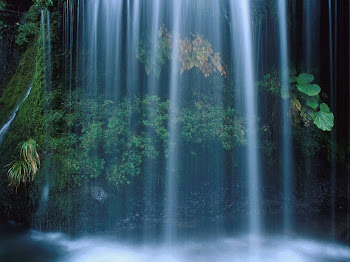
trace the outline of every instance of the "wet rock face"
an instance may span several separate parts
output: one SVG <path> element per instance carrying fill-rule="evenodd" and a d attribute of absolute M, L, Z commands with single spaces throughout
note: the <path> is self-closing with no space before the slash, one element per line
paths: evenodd
<path fill-rule="evenodd" d="M 0 41 L 0 96 L 1 96 L 4 90 L 15 73 L 19 63 L 21 57 L 20 53 L 17 49 L 13 47 L 13 41 L 8 37 L 4 37 L 2 41 Z"/>
<path fill-rule="evenodd" d="M 7 69 L 8 64 L 9 64 L 10 57 L 11 51 L 10 53 L 11 47 L 9 39 L 5 38 L 1 41 L 0 42 L 0 81 L 2 80 L 4 76 Z"/>
<path fill-rule="evenodd" d="M 103 188 L 96 186 L 91 186 L 90 191 L 92 198 L 97 201 L 102 203 L 108 198 L 108 194 L 103 190 Z"/>

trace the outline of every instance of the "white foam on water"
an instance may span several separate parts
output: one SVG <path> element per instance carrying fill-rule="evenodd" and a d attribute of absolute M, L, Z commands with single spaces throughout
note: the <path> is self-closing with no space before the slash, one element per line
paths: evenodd
<path fill-rule="evenodd" d="M 172 245 L 152 244 L 142 244 L 136 245 L 128 244 L 124 244 L 119 241 L 109 238 L 97 237 L 87 237 L 75 240 L 71 240 L 63 234 L 57 233 L 45 233 L 33 232 L 31 236 L 33 240 L 57 245 L 63 249 L 63 256 L 57 261 L 82 262 L 100 262 L 104 261 L 127 262 L 146 262 L 150 261 L 159 262 L 188 262 L 199 261 L 210 262 L 214 261 L 227 262 L 243 261 L 256 262 L 275 262 L 279 261 L 288 262 L 297 262 L 350 261 L 350 248 L 342 245 L 306 239 L 296 239 L 281 237 L 267 237 L 258 239 L 259 243 L 259 249 L 252 249 L 250 244 L 252 239 L 248 236 L 233 238 L 223 238 L 218 240 L 208 241 L 186 241 L 177 243 Z"/>

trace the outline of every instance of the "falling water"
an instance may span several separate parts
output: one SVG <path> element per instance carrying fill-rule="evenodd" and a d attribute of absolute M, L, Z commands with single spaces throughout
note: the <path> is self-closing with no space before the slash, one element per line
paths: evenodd
<path fill-rule="evenodd" d="M 320 23 L 318 19 L 320 15 L 320 0 L 305 0 L 303 8 L 304 10 L 304 18 L 305 22 L 304 31 L 304 48 L 305 66 L 306 72 L 311 73 L 313 68 L 319 63 L 317 52 L 319 51 L 318 45 L 320 40 L 320 30 L 319 23 Z"/>
<path fill-rule="evenodd" d="M 48 10 L 42 10 L 41 13 L 41 25 L 42 41 L 42 45 L 44 72 L 44 77 L 45 91 L 49 93 L 52 89 L 52 71 L 51 50 L 51 39 L 50 18 L 50 14 Z"/>
<path fill-rule="evenodd" d="M 67 90 L 74 89 L 72 56 L 76 41 L 76 55 L 78 59 L 76 82 L 83 86 L 83 98 L 107 100 L 114 100 L 116 107 L 125 96 L 132 101 L 145 95 L 153 95 L 170 100 L 169 118 L 167 128 L 169 133 L 163 180 L 162 163 L 146 159 L 142 166 L 142 179 L 131 174 L 127 177 L 133 180 L 122 193 L 114 191 L 102 178 L 93 179 L 88 183 L 102 184 L 111 195 L 122 196 L 121 210 L 111 204 L 107 207 L 117 209 L 109 219 L 124 219 L 126 231 L 133 226 L 128 219 L 137 212 L 142 211 L 140 224 L 136 230 L 140 230 L 144 235 L 144 243 L 148 244 L 160 234 L 167 244 L 174 244 L 182 235 L 181 226 L 190 220 L 183 212 L 181 204 L 186 202 L 185 198 L 202 185 L 200 179 L 208 179 L 209 186 L 203 190 L 207 197 L 201 207 L 205 213 L 213 212 L 216 217 L 225 217 L 234 229 L 246 226 L 244 222 L 232 222 L 235 214 L 247 218 L 248 234 L 263 239 L 262 227 L 263 223 L 262 214 L 266 211 L 262 180 L 264 172 L 260 170 L 259 138 L 259 125 L 258 94 L 255 84 L 267 66 L 270 53 L 259 46 L 261 42 L 268 45 L 269 33 L 275 33 L 268 22 L 257 21 L 251 13 L 253 1 L 229 0 L 229 15 L 224 18 L 219 15 L 213 21 L 202 15 L 193 18 L 194 5 L 206 4 L 210 11 L 219 9 L 222 2 L 185 0 L 177 1 L 137 1 L 128 0 L 104 1 L 88 0 L 78 2 L 74 5 L 67 1 L 65 26 L 66 76 Z M 199 33 L 213 45 L 213 49 L 222 51 L 225 60 L 232 69 L 234 79 L 226 79 L 242 96 L 241 107 L 237 106 L 237 114 L 243 113 L 247 130 L 245 134 L 247 141 L 245 154 L 239 155 L 240 162 L 245 162 L 244 168 L 240 167 L 238 172 L 234 168 L 218 167 L 222 163 L 228 164 L 221 160 L 221 150 L 212 147 L 200 148 L 201 154 L 196 160 L 183 160 L 180 124 L 176 121 L 183 96 L 189 95 L 193 79 L 198 79 L 200 88 L 207 87 L 206 83 L 213 79 L 197 76 L 202 74 L 194 68 L 191 73 L 186 72 L 180 77 L 178 56 L 181 51 L 176 38 L 192 37 L 191 33 Z M 291 132 L 289 110 L 288 61 L 287 0 L 278 0 L 279 34 L 275 34 L 270 38 L 279 37 L 282 96 L 281 109 L 281 146 L 283 185 L 283 219 L 284 233 L 290 233 L 293 228 L 293 221 L 291 204 L 293 170 Z M 172 58 L 164 65 L 162 73 L 158 75 L 153 71 L 149 74 L 144 72 L 144 63 L 137 60 L 136 54 L 142 34 L 148 35 L 152 44 L 149 51 L 149 57 L 152 65 L 157 63 L 157 53 L 158 29 L 165 24 L 173 38 L 171 53 Z M 306 21 L 306 70 L 312 70 L 314 51 L 310 43 L 312 27 L 312 12 L 307 12 Z M 235 201 L 232 191 L 242 198 L 237 201 L 244 211 L 225 211 L 226 206 Z M 129 199 L 136 199 L 140 196 L 144 197 L 138 207 L 126 204 Z M 229 193 L 215 192 L 219 187 L 226 187 L 226 179 L 231 187 Z M 157 225 L 148 227 L 149 216 L 157 216 Z M 148 134 L 151 139 L 154 131 L 146 127 L 140 131 Z M 190 168 L 189 177 L 183 178 L 180 174 Z M 255 247 L 249 240 L 245 247 L 253 251 Z M 198 231 L 187 231 L 188 237 L 193 232 L 204 230 L 198 221 Z M 49 194 L 45 185 L 43 193 L 43 200 Z M 100 220 L 102 215 L 97 213 L 98 206 L 93 215 Z M 214 169 L 215 174 L 215 178 L 208 175 Z M 77 36 L 72 34 L 76 23 Z M 104 152 L 94 152 L 104 158 Z M 214 220 L 218 224 L 224 224 L 223 220 Z M 200 215 L 194 214 L 196 224 Z M 148 112 L 146 117 L 150 119 L 152 115 Z M 158 211 L 155 202 L 160 202 Z M 232 62 L 227 59 L 232 54 Z M 82 123 L 83 128 L 90 123 Z M 226 84 L 226 80 L 220 79 L 222 83 Z M 45 41 L 45 50 L 49 49 Z M 215 85 L 216 93 L 220 89 Z M 311 2 L 306 1 L 307 8 Z M 112 162 L 114 159 L 103 159 Z M 246 201 L 249 205 L 246 212 Z M 230 31 L 229 37 L 224 35 Z M 254 41 L 259 43 L 254 47 Z M 186 161 L 186 167 L 181 166 Z M 74 21 L 75 13 L 78 18 Z"/>
<path fill-rule="evenodd" d="M 283 185 L 283 225 L 285 233 L 290 233 L 292 220 L 291 217 L 292 210 L 291 209 L 292 172 L 291 153 L 292 155 L 291 146 L 291 136 L 290 113 L 289 115 L 290 108 L 288 76 L 288 47 L 287 40 L 288 42 L 287 29 L 287 18 L 286 13 L 287 11 L 286 0 L 278 0 L 278 7 L 279 29 L 280 37 L 279 41 L 280 49 L 280 59 L 281 81 L 282 109 L 282 163 Z"/>
<path fill-rule="evenodd" d="M 31 85 L 27 92 L 24 98 L 19 104 L 14 111 L 9 119 L 3 126 L 0 131 L 0 145 L 3 139 L 3 138 L 7 132 L 13 121 L 14 120 L 17 113 L 19 109 L 22 104 L 27 98 L 29 95 L 32 88 Z"/>
<path fill-rule="evenodd" d="M 98 34 L 98 17 L 100 5 L 109 1 L 95 1 L 89 0 L 85 3 L 84 1 L 84 8 L 86 5 L 86 13 L 84 12 L 85 17 L 83 18 L 87 20 L 83 22 L 83 38 L 82 40 L 83 46 L 83 50 L 89 50 L 86 61 L 82 61 L 82 72 L 87 73 L 86 79 L 84 79 L 84 84 L 89 90 L 91 94 L 97 96 L 97 86 L 98 64 L 98 52 L 97 48 Z M 118 68 L 118 64 L 116 64 L 115 75 L 117 79 L 119 74 Z M 103 26 L 102 24 L 100 32 L 105 27 L 109 25 L 105 22 Z M 107 8 L 112 11 L 113 6 Z M 114 31 L 109 32 L 113 35 Z M 107 88 L 106 93 L 110 90 Z M 117 13 L 114 17 L 118 17 Z M 108 44 L 106 40 L 105 44 Z M 120 61 L 117 58 L 116 61 Z M 84 37 L 86 35 L 86 40 Z M 104 49 L 107 51 L 109 49 Z M 118 42 L 115 43 L 118 45 Z"/>
<path fill-rule="evenodd" d="M 320 23 L 319 19 L 320 13 L 320 0 L 305 0 L 303 8 L 305 25 L 304 28 L 304 33 L 303 46 L 305 50 L 304 54 L 305 64 L 305 72 L 313 74 L 315 68 L 320 62 L 318 52 L 320 51 L 318 47 L 320 40 Z M 305 161 L 305 170 L 304 191 L 305 203 L 309 200 L 312 194 L 312 190 L 311 190 L 314 181 L 317 181 L 317 177 L 313 171 L 314 166 L 314 162 L 312 156 L 306 156 Z M 307 129 L 305 135 L 308 139 L 312 139 L 311 130 Z M 307 217 L 310 219 L 312 217 Z"/>
<path fill-rule="evenodd" d="M 52 69 L 51 46 L 51 37 L 50 16 L 50 12 L 47 10 L 41 10 L 41 22 L 42 44 L 44 76 L 44 93 L 47 98 L 52 90 Z M 45 171 L 45 184 L 42 191 L 41 196 L 38 212 L 39 218 L 43 217 L 42 215 L 46 210 L 46 205 L 48 200 L 50 189 L 50 178 L 51 168 L 49 158 L 45 163 L 44 169 Z M 50 136 L 51 127 L 46 123 L 50 122 L 46 118 L 44 130 L 46 140 L 45 143 L 45 150 L 48 151 L 49 149 L 49 141 L 47 140 Z M 44 117 L 47 117 L 51 108 L 51 103 L 50 99 L 46 99 L 44 106 Z M 46 223 L 46 218 L 42 218 L 42 223 Z"/>
<path fill-rule="evenodd" d="M 239 24 L 238 32 L 234 32 L 233 39 L 242 39 L 242 41 L 233 47 L 235 53 L 238 57 L 239 60 L 236 66 L 242 67 L 243 73 L 242 88 L 244 91 L 245 113 L 247 117 L 247 172 L 248 180 L 247 184 L 248 188 L 249 214 L 249 231 L 251 235 L 260 235 L 260 213 L 259 196 L 260 182 L 258 150 L 258 144 L 257 125 L 256 121 L 257 115 L 257 102 L 255 90 L 255 76 L 253 62 L 253 54 L 250 11 L 250 1 L 239 1 L 231 0 L 232 24 Z"/>
<path fill-rule="evenodd" d="M 350 236 L 350 141 L 350 137 L 348 134 L 348 148 L 347 155 L 348 153 L 347 170 L 347 218 L 347 235 Z M 348 39 L 349 43 L 348 56 L 348 101 L 350 101 L 350 3 L 348 7 L 349 8 L 348 12 L 349 17 L 348 26 L 348 34 L 349 38 Z M 348 133 L 350 133 L 350 103 L 348 103 Z M 350 245 L 350 237 L 349 237 L 346 244 Z"/>
<path fill-rule="evenodd" d="M 151 65 L 152 65 L 156 64 L 157 56 L 158 36 L 158 29 L 159 31 L 161 25 L 160 20 L 160 10 L 161 6 L 160 4 L 160 0 L 155 0 L 150 6 L 152 10 L 150 10 L 151 14 L 152 14 L 151 25 L 151 37 L 153 45 L 151 48 L 150 58 L 151 62 L 150 61 Z M 149 94 L 152 95 L 158 95 L 159 93 L 157 81 L 155 72 L 149 76 L 148 84 Z"/>
<path fill-rule="evenodd" d="M 313 10 L 314 9 L 310 8 L 310 0 L 306 0 L 304 3 L 304 7 L 305 29 L 304 38 L 305 48 L 306 68 L 307 72 L 310 72 L 311 68 L 311 64 L 312 50 L 311 45 L 312 47 L 312 40 L 311 42 L 312 37 L 312 33 L 311 20 L 312 14 L 311 14 Z"/>
<path fill-rule="evenodd" d="M 146 160 L 145 167 L 145 217 L 153 217 L 158 215 L 154 212 L 155 208 L 155 204 L 157 201 L 156 197 L 157 187 L 159 176 L 159 165 L 152 160 Z M 160 18 L 161 0 L 149 1 L 149 6 L 146 12 L 151 15 L 151 30 L 150 34 L 153 45 L 150 52 L 151 65 L 156 64 L 157 57 L 158 35 L 158 31 L 161 27 Z M 154 72 L 148 76 L 147 83 L 147 94 L 155 96 L 159 96 L 160 90 L 159 91 L 160 84 L 159 80 Z M 147 221 L 145 221 L 144 230 L 144 238 L 154 237 L 156 231 L 155 226 Z M 157 106 L 157 104 L 151 104 L 147 110 L 149 113 L 147 114 L 149 121 L 153 121 L 151 112 L 149 112 L 152 108 Z M 152 138 L 153 142 L 155 138 L 155 135 L 149 126 L 147 129 L 147 135 Z M 153 109 L 157 111 L 157 108 Z"/>
<path fill-rule="evenodd" d="M 129 0 L 127 10 L 128 15 L 127 19 L 128 21 L 127 28 L 128 26 L 127 41 L 127 53 L 128 51 L 127 60 L 127 97 L 133 98 L 139 93 L 140 89 L 138 78 L 138 61 L 136 55 L 139 40 L 140 20 L 140 0 L 136 0 L 132 1 Z M 111 15 L 116 15 L 112 13 Z"/>
<path fill-rule="evenodd" d="M 178 60 L 176 59 L 171 59 L 170 84 L 170 100 L 171 106 L 169 110 L 169 119 L 168 128 L 169 132 L 167 169 L 166 173 L 165 190 L 165 223 L 164 234 L 165 242 L 170 243 L 176 238 L 176 234 L 177 192 L 178 155 L 179 149 L 177 143 L 177 139 L 179 132 L 178 127 L 175 122 L 176 112 L 176 107 L 179 103 L 178 98 Z M 175 36 L 180 34 L 180 23 L 183 0 L 179 1 L 174 1 L 172 8 L 172 31 L 175 39 Z M 177 42 L 173 41 L 173 46 L 171 54 L 172 58 L 178 57 L 179 47 Z"/>
<path fill-rule="evenodd" d="M 333 20 L 332 5 L 332 1 L 330 0 L 328 1 L 329 13 L 329 51 L 330 63 L 329 61 L 330 67 L 330 107 L 333 113 L 335 111 L 335 87 L 334 89 L 335 83 L 334 66 L 336 63 L 336 58 L 334 50 L 336 49 L 333 44 Z M 336 169 L 335 157 L 335 153 L 336 147 L 335 149 L 336 138 L 335 127 L 332 128 L 331 135 L 331 172 L 330 177 L 331 211 L 331 233 L 333 240 L 335 237 L 335 220 L 336 216 L 335 203 Z M 336 21 L 337 17 L 334 17 L 334 21 Z M 334 13 L 336 14 L 336 10 Z M 336 8 L 336 3 L 335 6 Z M 335 37 L 336 39 L 336 34 Z"/>
<path fill-rule="evenodd" d="M 119 63 L 123 63 L 123 59 L 125 59 L 125 66 L 121 66 L 122 70 L 126 70 L 126 77 L 125 81 L 126 89 L 126 97 L 133 101 L 137 99 L 137 95 L 140 93 L 141 87 L 139 76 L 137 53 L 140 32 L 140 10 L 141 12 L 140 4 L 140 0 L 127 0 L 127 11 L 126 26 L 127 30 L 126 34 L 126 47 L 123 49 L 126 50 L 126 58 L 121 55 Z M 135 188 L 131 186 L 126 193 L 126 198 L 133 198 L 137 193 Z M 127 214 L 132 214 L 137 212 L 136 207 L 132 206 L 133 207 L 127 207 L 126 210 Z M 130 114 L 130 122 L 129 128 L 130 132 L 136 132 L 136 129 L 131 126 L 134 120 Z M 119 85 L 114 85 L 114 89 L 118 88 L 120 89 Z M 117 29 L 122 33 L 122 29 L 121 27 Z M 130 178 L 131 184 L 134 184 L 132 178 Z M 115 16 L 112 12 L 110 16 Z M 122 48 L 117 50 L 119 53 Z M 109 44 L 113 44 L 113 42 Z"/>
<path fill-rule="evenodd" d="M 121 75 L 123 74 L 122 65 L 122 48 L 123 0 L 111 1 L 97 1 L 89 0 L 87 1 L 78 1 L 78 8 L 77 12 L 80 16 L 77 22 L 77 30 L 79 34 L 77 40 L 81 44 L 81 48 L 77 48 L 77 57 L 81 58 L 81 64 L 76 66 L 81 74 L 81 79 L 79 79 L 87 89 L 86 95 L 97 98 L 101 94 L 99 86 L 101 82 L 104 84 L 104 95 L 108 100 L 119 101 L 121 94 Z M 69 31 L 73 31 L 72 27 Z M 74 39 L 69 39 L 70 42 Z"/>

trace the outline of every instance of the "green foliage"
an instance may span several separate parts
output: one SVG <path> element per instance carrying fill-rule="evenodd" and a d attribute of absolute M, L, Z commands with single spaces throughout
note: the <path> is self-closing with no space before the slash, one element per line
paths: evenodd
<path fill-rule="evenodd" d="M 182 136 L 184 137 L 185 141 L 210 146 L 210 144 L 220 140 L 224 148 L 228 150 L 232 149 L 235 143 L 240 144 L 245 144 L 245 132 L 242 124 L 242 120 L 234 116 L 234 109 L 228 107 L 224 110 L 220 105 L 208 103 L 208 101 L 196 101 L 193 106 L 185 109 L 181 112 L 180 121 L 183 125 L 182 130 Z"/>
<path fill-rule="evenodd" d="M 155 96 L 145 96 L 132 100 L 125 98 L 118 104 L 111 101 L 82 98 L 78 95 L 74 95 L 77 99 L 69 102 L 74 113 L 73 119 L 67 108 L 55 113 L 51 113 L 49 125 L 55 130 L 55 126 L 69 126 L 77 135 L 57 129 L 57 134 L 49 140 L 50 149 L 55 156 L 62 156 L 56 160 L 69 170 L 68 174 L 73 178 L 74 185 L 78 187 L 91 181 L 105 179 L 116 188 L 120 188 L 124 185 L 131 183 L 132 178 L 141 174 L 144 163 L 151 160 L 167 157 L 168 139 L 169 110 L 172 105 L 167 101 Z M 181 147 L 190 146 L 194 144 L 200 144 L 204 146 L 210 146 L 218 140 L 226 150 L 232 149 L 234 145 L 245 144 L 245 132 L 242 119 L 238 118 L 232 108 L 223 109 L 219 104 L 209 103 L 209 99 L 204 99 L 181 109 L 177 109 L 176 117 L 173 121 L 181 131 L 182 142 Z M 60 188 L 64 188 L 67 183 L 60 183 Z"/>
<path fill-rule="evenodd" d="M 35 2 L 35 7 L 39 10 L 47 9 L 52 6 L 53 6 L 53 0 L 33 0 L 34 4 Z"/>
<path fill-rule="evenodd" d="M 17 201 L 15 206 L 1 202 L 0 208 L 6 212 L 15 209 L 16 215 L 25 213 L 25 219 L 32 222 L 34 211 L 40 198 L 40 193 L 46 178 L 49 174 L 52 187 L 49 192 L 58 197 L 50 200 L 47 208 L 56 213 L 55 221 L 65 222 L 65 215 L 60 216 L 56 214 L 65 214 L 69 208 L 65 199 L 68 185 L 74 185 L 70 170 L 74 170 L 79 160 L 74 148 L 79 142 L 78 135 L 68 132 L 67 128 L 72 127 L 72 122 L 78 117 L 68 112 L 68 101 L 61 84 L 60 73 L 54 76 L 52 93 L 45 89 L 42 43 L 41 35 L 37 33 L 38 37 L 30 41 L 28 45 L 23 47 L 23 51 L 18 69 L 7 88 L 1 99 L 0 120 L 6 121 L 8 117 L 3 109 L 8 108 L 9 115 L 18 103 L 12 99 L 22 100 L 25 93 L 32 84 L 31 93 L 21 106 L 14 120 L 0 145 L 0 166 L 3 167 L 0 171 L 4 178 L 7 171 L 4 167 L 13 160 L 12 153 L 17 150 L 16 145 L 32 137 L 43 150 L 41 157 L 41 166 L 46 167 L 39 169 L 27 190 L 18 190 L 16 197 Z M 60 12 L 51 12 L 52 47 L 55 51 L 52 55 L 52 62 L 54 71 L 61 72 L 60 64 L 62 60 L 62 46 L 59 38 L 61 26 Z M 40 12 L 34 8 L 30 8 L 36 11 L 26 13 L 29 17 L 26 21 L 34 21 L 40 18 Z M 2 199 L 10 199 L 11 192 L 7 188 L 7 184 L 3 183 L 1 194 Z M 81 196 L 81 192 L 77 188 L 71 196 Z M 17 169 L 22 169 L 20 162 Z M 50 103 L 50 107 L 45 106 Z"/>
<path fill-rule="evenodd" d="M 0 12 L 4 11 L 4 10 L 6 7 L 6 2 L 4 0 L 0 0 Z"/>
<path fill-rule="evenodd" d="M 306 100 L 306 105 L 310 107 L 315 110 L 318 108 L 319 104 L 317 98 L 313 97 L 308 97 Z"/>
<path fill-rule="evenodd" d="M 314 80 L 314 76 L 311 74 L 305 73 L 301 73 L 296 79 L 296 80 L 298 84 L 299 85 L 304 86 L 302 85 L 306 85 L 310 83 Z M 293 79 L 293 76 L 291 76 L 291 79 Z"/>
<path fill-rule="evenodd" d="M 24 53 L 21 59 L 18 67 L 15 74 L 8 85 L 5 91 L 0 99 L 0 126 L 2 126 L 8 119 L 11 114 L 15 108 L 20 102 L 24 97 L 29 87 L 32 83 L 35 70 L 36 55 L 37 51 L 37 46 L 34 44 L 32 42 Z"/>
<path fill-rule="evenodd" d="M 305 85 L 296 85 L 299 91 L 309 96 L 314 96 L 318 95 L 321 91 L 321 87 L 315 84 L 307 84 Z"/>
<path fill-rule="evenodd" d="M 279 94 L 284 98 L 290 98 L 291 112 L 294 117 L 294 122 L 298 125 L 302 120 L 307 128 L 312 122 L 318 128 L 324 131 L 330 131 L 334 125 L 334 115 L 329 111 L 325 112 L 325 106 L 319 107 L 321 104 L 326 105 L 322 99 L 324 96 L 319 85 L 311 83 L 314 81 L 314 75 L 305 73 L 302 73 L 296 76 L 296 70 L 290 70 L 289 82 L 291 85 L 289 88 L 289 97 L 285 96 L 281 86 L 279 75 L 276 73 L 266 75 L 263 80 L 259 82 L 259 86 L 266 88 L 269 92 L 275 95 Z"/>
<path fill-rule="evenodd" d="M 35 23 L 31 22 L 28 22 L 24 24 L 19 26 L 17 35 L 16 36 L 15 42 L 19 47 L 23 47 L 24 46 L 33 40 L 35 36 L 38 32 L 38 27 Z"/>
<path fill-rule="evenodd" d="M 271 73 L 273 74 L 269 74 L 265 75 L 263 80 L 259 81 L 259 86 L 266 88 L 268 92 L 269 92 L 275 95 L 278 94 L 280 94 L 281 90 L 281 86 L 280 82 L 279 75 L 275 73 Z"/>
<path fill-rule="evenodd" d="M 331 113 L 329 108 L 327 104 L 323 103 L 320 106 L 320 111 L 316 112 L 315 115 L 314 120 L 314 124 L 319 128 L 324 131 L 331 131 L 334 125 L 334 117 L 333 113 Z"/>
<path fill-rule="evenodd" d="M 11 167 L 8 171 L 8 178 L 10 182 L 8 186 L 13 187 L 16 189 L 16 192 L 21 183 L 25 184 L 28 183 L 33 180 L 34 177 L 30 170 L 30 166 L 22 159 L 17 159 L 19 160 L 16 160 L 11 163 Z"/>
<path fill-rule="evenodd" d="M 297 84 L 296 86 L 299 91 L 311 97 L 314 96 L 318 95 L 321 91 L 321 89 L 318 85 L 314 84 L 312 84 L 310 83 L 314 80 L 314 76 L 312 74 L 302 73 L 296 78 Z M 312 106 L 315 103 L 311 103 Z M 293 76 L 290 78 L 293 79 Z M 295 80 L 295 75 L 294 78 Z"/>
<path fill-rule="evenodd" d="M 221 135 L 221 139 L 223 146 L 226 150 L 230 150 L 231 149 L 236 145 L 241 145 L 246 144 L 246 135 L 245 137 L 246 131 L 244 126 L 244 122 L 243 118 L 238 117 L 235 115 L 235 111 L 232 107 L 227 107 L 224 113 L 223 131 Z"/>
<path fill-rule="evenodd" d="M 40 166 L 40 160 L 38 152 L 37 153 L 38 145 L 34 139 L 30 139 L 23 143 L 20 148 L 20 158 L 14 161 L 10 164 L 11 166 L 9 170 L 8 169 L 9 186 L 15 187 L 17 193 L 18 188 L 22 183 L 26 184 L 30 182 L 34 179 L 37 172 Z"/>
<path fill-rule="evenodd" d="M 331 112 L 327 104 L 323 103 L 319 95 L 321 92 L 320 86 L 310 83 L 314 80 L 314 76 L 312 74 L 302 73 L 297 77 L 297 82 L 296 86 L 299 93 L 295 91 L 294 96 L 292 97 L 294 105 L 299 104 L 294 109 L 298 110 L 305 123 L 309 123 L 311 121 L 320 129 L 324 131 L 331 131 L 334 124 L 334 116 Z M 320 109 L 318 112 L 317 110 L 320 104 Z"/>
<path fill-rule="evenodd" d="M 35 43 L 31 43 L 22 57 L 16 73 L 12 79 L 1 100 L 10 103 L 14 106 L 19 102 L 15 100 L 6 101 L 5 98 L 10 98 L 22 100 L 25 92 L 31 83 L 32 89 L 30 94 L 27 99 L 23 102 L 3 141 L 0 146 L 1 162 L 2 166 L 11 161 L 11 157 L 10 152 L 16 151 L 16 145 L 21 143 L 20 152 L 20 158 L 13 162 L 8 174 L 11 186 L 17 189 L 21 182 L 25 184 L 32 180 L 39 172 L 40 161 L 37 152 L 38 144 L 43 144 L 43 112 L 42 79 L 43 75 L 42 58 L 42 52 L 40 52 L 40 39 Z M 10 105 L 5 104 L 10 113 Z M 7 118 L 4 113 L 3 119 Z M 27 140 L 25 143 L 19 142 Z M 34 138 L 28 140 L 28 137 Z"/>
<path fill-rule="evenodd" d="M 143 125 L 149 128 L 155 133 L 156 137 L 158 137 L 163 144 L 163 146 L 166 146 L 167 141 L 169 134 L 167 129 L 168 119 L 168 112 L 170 104 L 169 101 L 161 101 L 160 97 L 152 96 L 146 96 L 141 102 L 143 116 L 143 122 L 142 120 Z"/>
<path fill-rule="evenodd" d="M 173 36 L 164 25 L 163 25 L 158 32 L 158 38 L 155 43 L 151 40 L 149 36 L 144 36 L 139 42 L 137 53 L 137 57 L 140 62 L 144 64 L 147 75 L 149 75 L 153 70 L 156 75 L 159 78 L 162 67 L 165 64 L 166 60 L 177 59 L 180 66 L 179 71 L 181 75 L 185 70 L 190 70 L 194 67 L 198 68 L 206 78 L 214 72 L 218 72 L 225 77 L 227 77 L 226 66 L 223 62 L 219 53 L 214 53 L 211 43 L 200 34 L 191 34 L 191 37 L 182 39 L 178 36 Z M 179 45 L 178 57 L 172 57 L 173 42 Z M 157 59 L 151 59 L 155 55 Z"/>
<path fill-rule="evenodd" d="M 19 25 L 16 36 L 15 41 L 16 45 L 21 49 L 24 49 L 27 45 L 28 43 L 32 42 L 35 38 L 35 36 L 39 33 L 40 23 L 40 12 L 34 7 L 36 6 L 32 6 L 24 16 L 25 23 Z"/>
<path fill-rule="evenodd" d="M 38 152 L 37 153 L 38 146 L 35 140 L 33 139 L 29 139 L 29 140 L 25 142 L 22 144 L 20 152 L 21 156 L 25 162 L 29 165 L 31 169 L 34 174 L 36 173 L 40 165 L 40 160 Z"/>

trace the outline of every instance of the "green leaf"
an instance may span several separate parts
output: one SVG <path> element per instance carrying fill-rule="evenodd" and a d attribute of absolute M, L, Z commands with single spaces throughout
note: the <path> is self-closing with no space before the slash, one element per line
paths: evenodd
<path fill-rule="evenodd" d="M 315 114 L 314 124 L 320 129 L 324 131 L 331 131 L 333 126 L 334 126 L 334 117 L 333 113 L 329 112 L 326 112 L 321 110 Z M 321 109 L 321 106 L 324 104 L 321 104 L 320 107 Z"/>
<path fill-rule="evenodd" d="M 108 128 L 112 129 L 116 127 L 117 127 L 117 119 L 112 117 L 110 119 L 109 117 L 108 124 Z"/>
<path fill-rule="evenodd" d="M 300 85 L 305 85 L 310 83 L 314 80 L 314 76 L 312 74 L 302 73 L 298 76 L 297 81 L 299 86 Z"/>
<path fill-rule="evenodd" d="M 306 105 L 314 109 L 315 110 L 317 109 L 319 105 L 318 100 L 314 97 L 308 97 L 306 103 Z"/>
<path fill-rule="evenodd" d="M 324 103 L 323 102 L 320 106 L 320 111 L 327 113 L 330 113 L 330 109 L 328 105 Z"/>
<path fill-rule="evenodd" d="M 315 84 L 306 84 L 304 85 L 297 85 L 298 90 L 303 93 L 309 96 L 314 96 L 318 95 L 321 91 L 321 87 Z"/>

